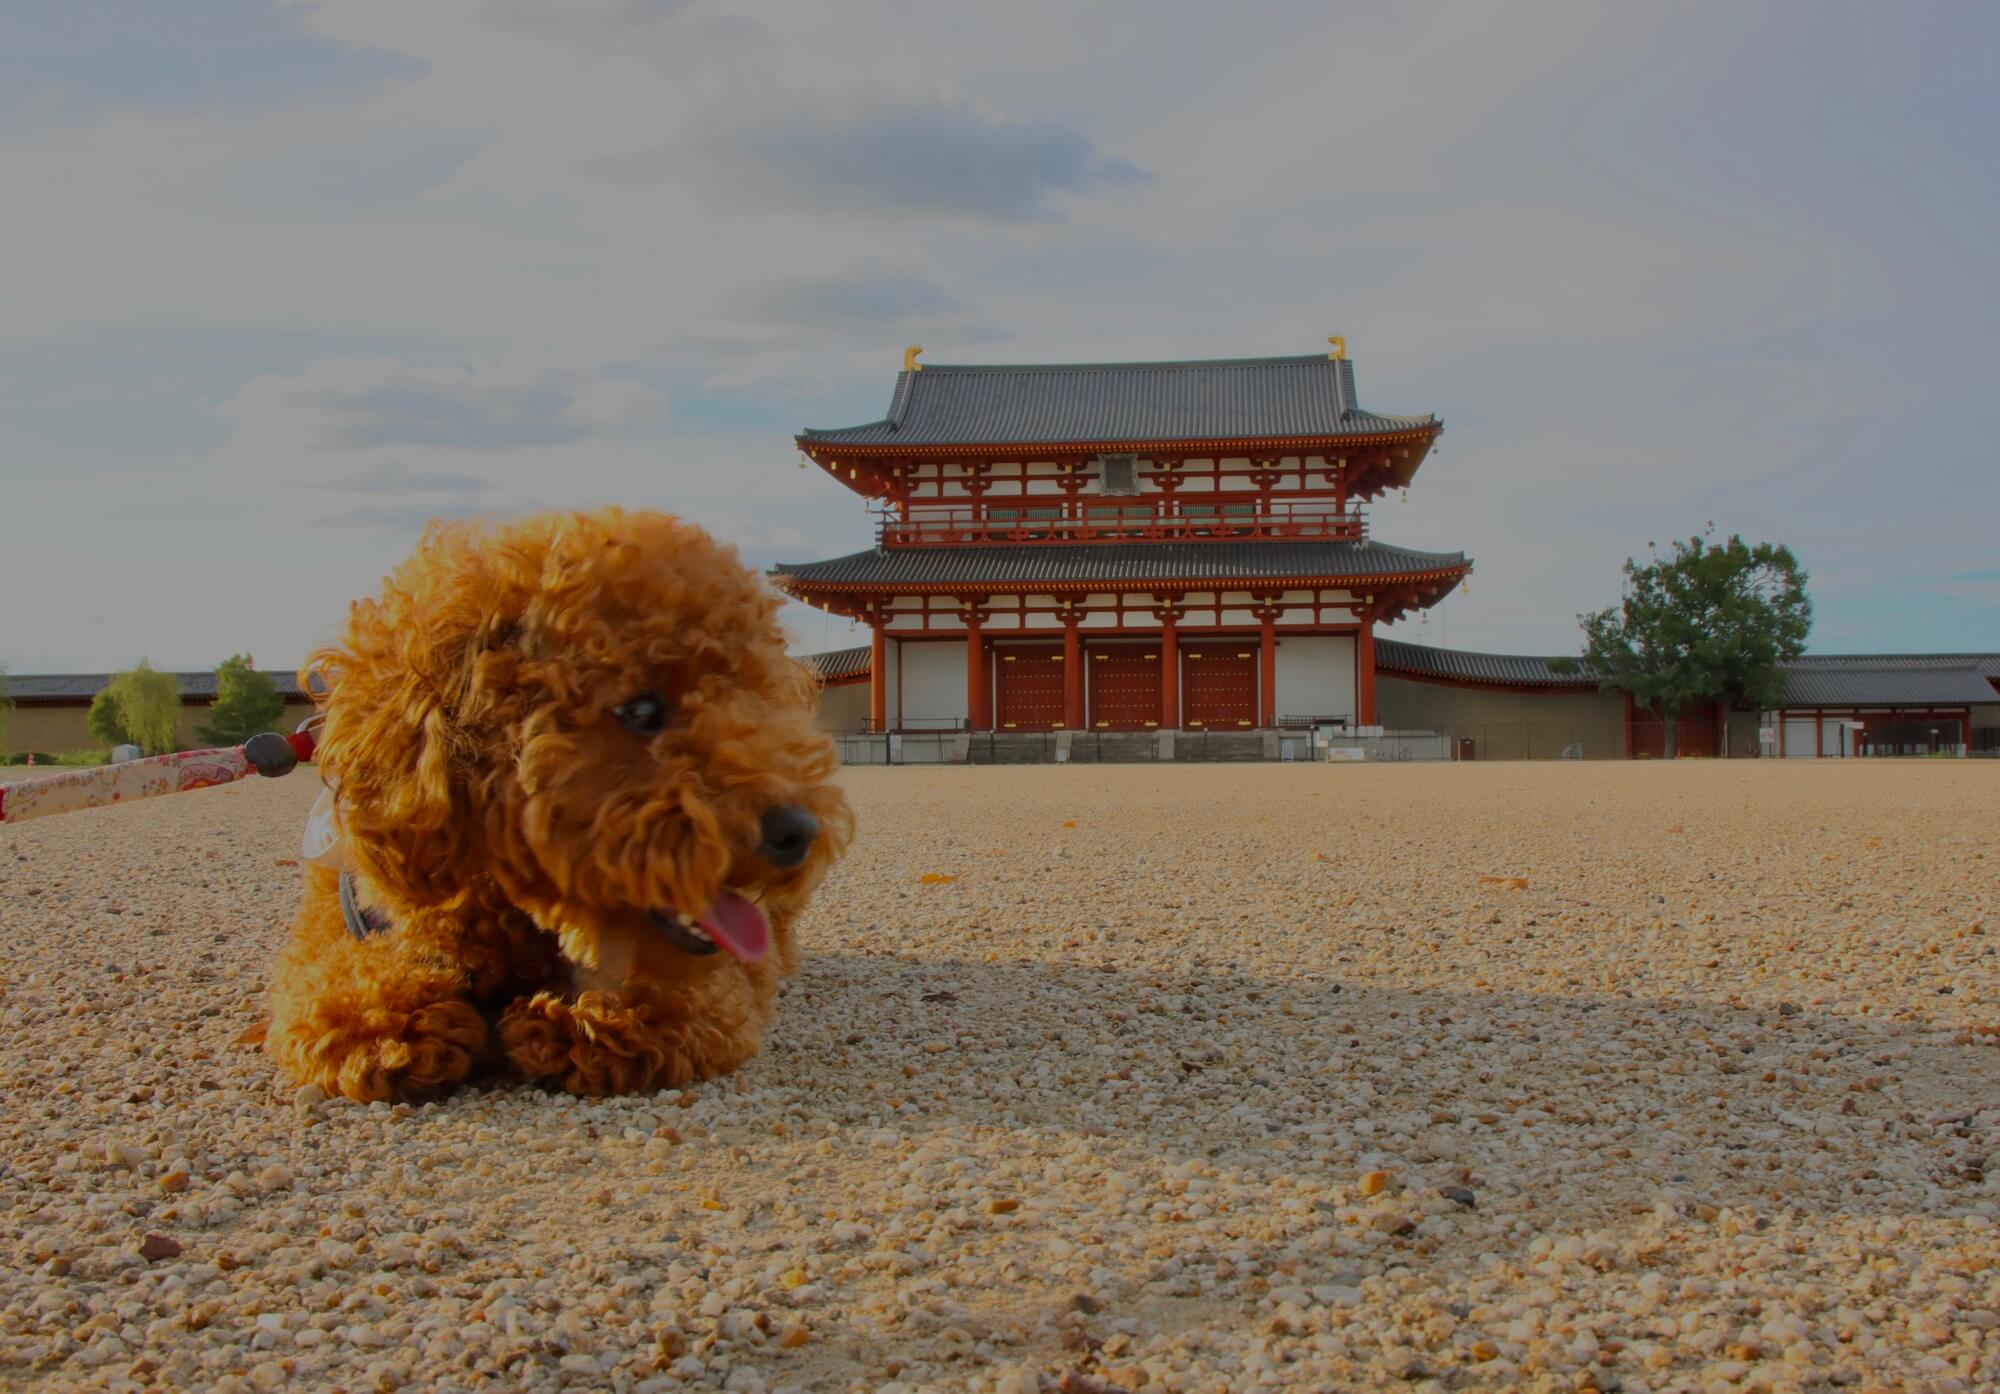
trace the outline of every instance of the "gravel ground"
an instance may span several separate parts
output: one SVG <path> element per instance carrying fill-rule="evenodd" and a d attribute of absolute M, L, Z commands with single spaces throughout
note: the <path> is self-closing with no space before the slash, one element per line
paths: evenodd
<path fill-rule="evenodd" d="M 494 1086 L 422 1108 L 350 1105 L 279 1087 L 253 1044 L 266 961 L 297 893 L 293 856 L 312 780 L 247 784 L 0 830 L 0 1129 L 0 1385 L 23 1388 L 760 1390 L 1729 1389 L 1994 1389 L 2000 1376 L 2000 973 L 2000 767 L 1978 762 L 854 770 L 863 835 L 806 926 L 808 968 L 785 998 L 769 1052 L 734 1079 L 683 1094 L 595 1103 Z"/>

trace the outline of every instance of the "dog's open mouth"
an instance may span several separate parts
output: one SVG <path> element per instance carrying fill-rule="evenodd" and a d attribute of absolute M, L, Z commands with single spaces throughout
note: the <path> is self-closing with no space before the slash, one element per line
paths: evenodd
<path fill-rule="evenodd" d="M 649 911 L 649 919 L 672 945 L 691 955 L 704 956 L 723 948 L 741 962 L 756 963 L 764 957 L 770 944 L 768 920 L 756 904 L 733 892 L 723 892 L 697 917 L 683 912 Z"/>

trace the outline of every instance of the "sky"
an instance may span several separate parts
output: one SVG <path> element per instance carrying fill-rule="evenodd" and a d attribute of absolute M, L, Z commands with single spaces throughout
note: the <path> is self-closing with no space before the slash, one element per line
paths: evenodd
<path fill-rule="evenodd" d="M 1699 4 L 878 3 L 714 5 L 686 0 L 78 0 L 9 10 L 0 68 L 0 664 L 15 673 L 211 667 L 231 652 L 290 668 L 409 551 L 426 519 L 618 503 L 697 519 L 762 568 L 871 546 L 865 503 L 798 463 L 794 432 L 880 418 L 906 343 L 936 364 L 1312 354 L 1343 334 L 1368 408 L 1442 415 L 1446 434 L 1407 492 L 1371 509 L 1376 537 L 1475 558 L 1471 586 L 1392 636 L 1496 652 L 1575 652 L 1578 612 L 1616 602 L 1622 559 L 1706 528 L 1791 544 L 1810 573 L 1816 652 L 2000 649 L 1996 231 L 2000 233 L 2000 9 L 1982 4 Z M 797 648 L 861 643 L 846 621 L 788 606 Z"/>

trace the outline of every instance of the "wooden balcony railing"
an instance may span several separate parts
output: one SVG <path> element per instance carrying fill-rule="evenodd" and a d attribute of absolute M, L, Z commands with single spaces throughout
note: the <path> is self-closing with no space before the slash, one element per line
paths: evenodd
<path fill-rule="evenodd" d="M 1163 515 L 1133 512 L 1120 517 L 1050 518 L 997 517 L 968 510 L 929 509 L 905 518 L 877 513 L 879 544 L 892 547 L 932 546 L 1070 544 L 1104 542 L 1172 542 L 1262 539 L 1321 539 L 1362 541 L 1367 534 L 1363 511 L 1351 507 L 1343 514 L 1327 508 L 1279 506 L 1266 513 Z"/>

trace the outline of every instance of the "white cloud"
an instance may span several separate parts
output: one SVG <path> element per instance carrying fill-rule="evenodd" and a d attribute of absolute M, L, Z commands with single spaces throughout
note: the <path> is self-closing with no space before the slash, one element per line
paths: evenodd
<path fill-rule="evenodd" d="M 781 325 L 840 331 L 960 318 L 967 308 L 966 302 L 928 277 L 876 259 L 818 277 L 781 277 L 745 290 L 739 299 L 742 314 Z"/>
<path fill-rule="evenodd" d="M 214 410 L 232 433 L 218 457 L 219 480 L 266 516 L 315 529 L 334 528 L 413 533 L 431 518 L 516 513 L 544 504 L 552 491 L 578 493 L 624 473 L 657 450 L 669 410 L 661 392 L 631 377 L 523 358 L 482 365 L 346 355 L 318 360 L 296 373 L 263 375 L 243 385 Z M 301 501 L 300 489 L 311 490 L 314 502 Z M 384 502 L 384 496 L 404 496 L 409 502 Z M 613 490 L 597 501 L 617 501 Z"/>
<path fill-rule="evenodd" d="M 489 489 L 492 481 L 467 472 L 444 469 L 414 467 L 405 461 L 384 460 L 364 468 L 335 475 L 314 482 L 312 487 L 348 492 L 376 494 L 474 493 Z"/>
<path fill-rule="evenodd" d="M 1473 591 L 1432 622 L 1467 646 L 1545 648 L 1572 640 L 1571 614 L 1615 595 L 1617 562 L 1649 537 L 1722 526 L 1797 543 L 1828 595 L 1868 594 L 1924 555 L 1940 574 L 1972 571 L 1991 547 L 1977 520 L 1999 503 L 1983 460 L 1981 353 L 1996 305 L 1977 231 L 1992 224 L 1993 173 L 1946 103 L 1984 101 L 1964 53 L 1918 24 L 1768 6 L 1695 16 L 1590 4 L 1215 7 L 822 5 L 776 0 L 745 12 L 700 0 L 296 0 L 306 29 L 392 73 L 261 108 L 145 110 L 112 96 L 11 115 L 0 155 L 11 257 L 0 258 L 0 457 L 48 464 L 24 496 L 55 513 L 96 508 L 105 478 L 128 490 L 167 457 L 188 472 L 218 460 L 217 488 L 186 506 L 241 535 L 246 517 L 290 521 L 300 587 L 349 574 L 313 548 L 391 554 L 414 518 L 434 510 L 634 502 L 721 520 L 758 550 L 807 555 L 868 545 L 860 504 L 792 464 L 791 431 L 879 415 L 903 344 L 922 341 L 930 361 L 1188 357 L 1309 351 L 1345 333 L 1371 406 L 1443 412 L 1452 428 L 1407 502 L 1375 509 L 1380 536 L 1478 557 Z M 60 558 L 32 535 L 0 548 L 0 593 L 26 584 Z M 138 342 L 152 346 L 146 375 L 127 372 Z"/>
<path fill-rule="evenodd" d="M 614 187 L 643 188 L 696 183 L 726 205 L 763 211 L 833 214 L 878 221 L 915 215 L 1002 223 L 1059 220 L 1055 197 L 1102 193 L 1152 183 L 1154 176 L 1130 161 L 1101 155 L 1081 132 L 1052 122 L 1009 118 L 959 102 L 857 90 L 699 112 L 671 142 L 584 161 L 577 167 Z"/>
<path fill-rule="evenodd" d="M 247 441 L 301 452 L 344 453 L 400 446 L 477 450 L 566 444 L 592 435 L 618 434 L 659 424 L 666 419 L 666 403 L 658 393 L 635 380 L 518 361 L 496 365 L 412 364 L 379 356 L 323 359 L 297 374 L 259 376 L 218 406 L 217 413 Z"/>

